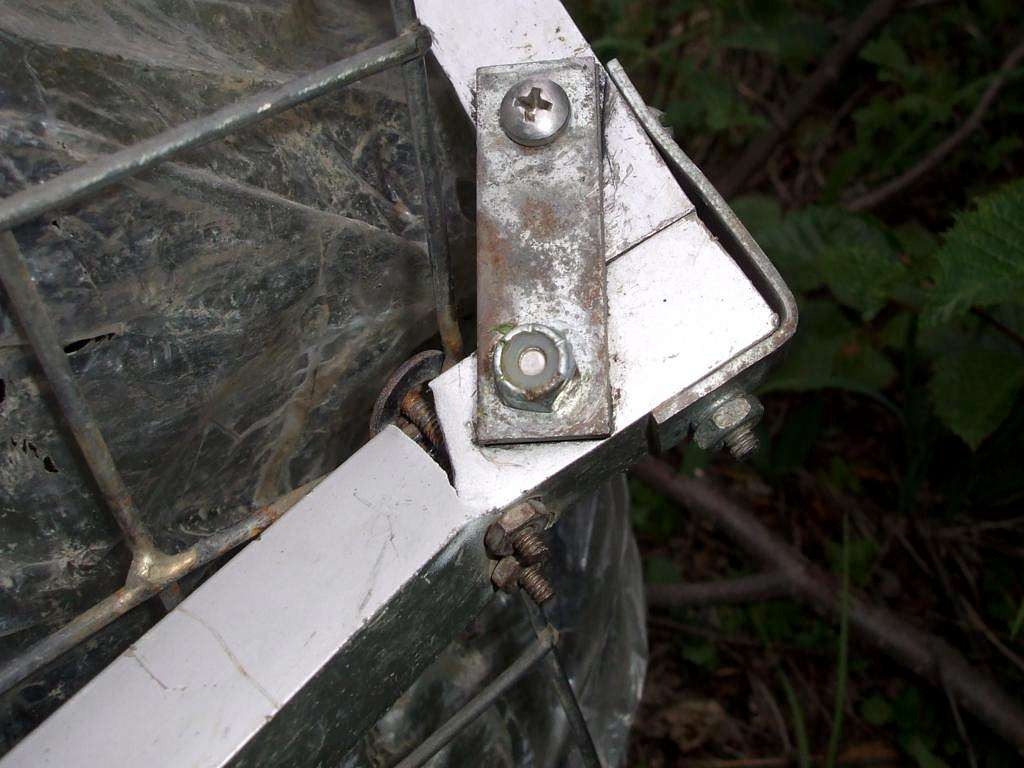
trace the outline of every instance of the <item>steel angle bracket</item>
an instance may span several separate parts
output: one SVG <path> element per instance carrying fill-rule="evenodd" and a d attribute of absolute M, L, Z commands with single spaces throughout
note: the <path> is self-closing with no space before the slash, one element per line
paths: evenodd
<path fill-rule="evenodd" d="M 758 291 L 776 316 L 772 333 L 742 349 L 706 375 L 652 410 L 654 450 L 661 450 L 682 440 L 705 411 L 704 404 L 712 401 L 723 388 L 752 391 L 763 379 L 797 329 L 798 310 L 795 298 L 778 271 L 725 200 L 646 105 L 618 60 L 608 63 L 608 75 L 690 199 L 694 202 L 697 214 Z"/>
<path fill-rule="evenodd" d="M 479 68 L 476 77 L 477 157 L 477 394 L 476 431 L 479 444 L 517 443 L 605 437 L 611 432 L 612 414 L 607 347 L 607 306 L 602 214 L 602 129 L 599 69 L 591 56 Z"/>

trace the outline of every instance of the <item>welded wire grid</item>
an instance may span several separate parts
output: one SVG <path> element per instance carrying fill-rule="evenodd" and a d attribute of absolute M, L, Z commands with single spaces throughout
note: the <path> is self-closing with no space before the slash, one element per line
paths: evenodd
<path fill-rule="evenodd" d="M 153 595 L 169 595 L 165 603 L 175 604 L 177 580 L 257 536 L 312 487 L 300 488 L 238 523 L 209 536 L 173 556 L 160 550 L 142 519 L 91 410 L 74 377 L 53 322 L 41 298 L 11 229 L 44 213 L 70 205 L 137 174 L 181 152 L 211 142 L 363 78 L 395 66 L 402 67 L 422 188 L 437 321 L 448 367 L 460 358 L 463 347 L 456 314 L 436 145 L 432 127 L 424 57 L 431 47 L 430 33 L 417 20 L 413 0 L 391 0 L 397 37 L 274 89 L 256 94 L 209 115 L 186 123 L 0 200 L 0 278 L 12 309 L 48 381 L 61 412 L 133 555 L 125 585 L 0 668 L 0 693 L 7 690 Z M 549 659 L 549 670 L 587 768 L 600 765 L 576 699 L 554 651 L 557 632 L 535 615 L 536 641 L 458 714 L 400 764 L 406 768 L 424 763 L 462 730 L 478 713 L 543 658 Z"/>

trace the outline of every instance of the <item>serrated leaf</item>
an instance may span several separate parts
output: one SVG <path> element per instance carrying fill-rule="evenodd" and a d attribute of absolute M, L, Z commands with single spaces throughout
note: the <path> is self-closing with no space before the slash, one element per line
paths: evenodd
<path fill-rule="evenodd" d="M 884 266 L 887 274 L 898 267 L 892 245 L 884 231 L 869 218 L 847 212 L 836 207 L 814 206 L 783 215 L 778 203 L 766 197 L 750 196 L 735 200 L 734 210 L 792 288 L 798 291 L 811 291 L 827 283 L 839 287 L 858 305 L 866 302 L 869 309 L 876 302 L 862 298 L 868 291 L 871 267 Z M 852 274 L 856 275 L 858 287 L 847 290 L 841 283 Z"/>
<path fill-rule="evenodd" d="M 881 310 L 906 278 L 906 269 L 895 257 L 888 245 L 875 244 L 874 247 L 856 244 L 826 247 L 821 253 L 820 263 L 828 287 L 840 302 L 859 311 L 864 320 L 870 320 Z"/>
<path fill-rule="evenodd" d="M 879 68 L 879 79 L 885 81 L 894 81 L 899 82 L 916 78 L 920 73 L 920 69 L 911 63 L 902 44 L 890 35 L 884 34 L 870 41 L 863 47 L 860 56 L 863 60 L 876 64 Z"/>
<path fill-rule="evenodd" d="M 805 300 L 800 303 L 801 322 L 797 334 L 791 344 L 787 356 L 762 387 L 762 391 L 806 391 L 829 388 L 837 388 L 869 393 L 878 393 L 890 383 L 897 372 L 885 356 L 872 345 L 861 329 L 846 318 L 835 302 L 824 300 Z"/>
<path fill-rule="evenodd" d="M 959 215 L 954 226 L 945 236 L 943 245 L 936 255 L 935 284 L 928 307 L 927 320 L 934 324 L 968 312 L 972 306 L 988 306 L 1003 303 L 1024 303 L 1024 179 L 1013 182 L 999 191 L 980 200 L 976 209 Z"/>
<path fill-rule="evenodd" d="M 979 347 L 971 347 L 962 350 L 949 352 L 937 358 L 929 389 L 937 415 L 951 430 L 965 441 L 973 450 L 1004 421 L 1009 414 L 1017 393 L 1024 384 L 1024 360 L 1021 356 Z"/>

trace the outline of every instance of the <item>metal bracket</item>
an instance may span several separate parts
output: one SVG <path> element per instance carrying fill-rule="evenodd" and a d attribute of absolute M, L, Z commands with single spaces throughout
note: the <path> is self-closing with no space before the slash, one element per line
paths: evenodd
<path fill-rule="evenodd" d="M 477 72 L 478 197 L 477 213 L 478 381 L 476 433 L 480 445 L 605 437 L 612 432 L 612 414 L 607 345 L 607 302 L 602 207 L 602 127 L 597 65 L 593 58 L 587 57 L 480 68 Z"/>

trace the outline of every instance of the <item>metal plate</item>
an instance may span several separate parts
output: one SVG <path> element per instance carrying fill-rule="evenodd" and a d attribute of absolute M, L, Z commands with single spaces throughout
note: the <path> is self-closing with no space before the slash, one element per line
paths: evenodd
<path fill-rule="evenodd" d="M 477 234 L 478 409 L 476 419 L 477 440 L 483 445 L 602 437 L 610 434 L 612 422 L 606 328 L 607 308 L 601 198 L 601 116 L 597 64 L 591 57 L 481 68 L 477 76 L 478 197 Z M 497 396 L 490 352 L 506 330 L 534 322 L 553 328 L 569 339 L 579 372 L 577 379 L 548 413 L 510 408 Z M 551 78 L 565 90 L 571 105 L 569 121 L 561 135 L 544 147 L 524 147 L 511 140 L 499 124 L 499 108 L 508 89 L 530 76 Z"/>
<path fill-rule="evenodd" d="M 656 439 L 650 413 L 773 333 L 780 319 L 704 225 L 694 217 L 688 217 L 655 234 L 608 265 L 609 347 L 616 430 L 607 440 L 515 445 L 481 446 L 475 443 L 471 424 L 476 361 L 469 357 L 430 383 L 450 454 L 456 489 L 461 500 L 473 508 L 498 510 L 522 498 L 540 494 L 551 507 L 642 456 Z"/>
<path fill-rule="evenodd" d="M 493 64 L 534 62 L 595 55 L 561 2 L 553 0 L 415 0 L 420 19 L 432 32 L 432 51 L 451 82 L 466 113 L 473 118 L 477 68 Z M 605 250 L 608 261 L 693 210 L 693 205 L 680 188 L 618 91 L 610 87 L 606 92 L 603 117 L 604 143 L 603 201 Z"/>

